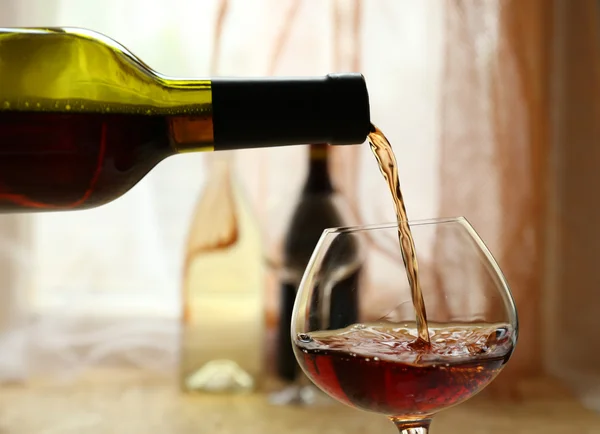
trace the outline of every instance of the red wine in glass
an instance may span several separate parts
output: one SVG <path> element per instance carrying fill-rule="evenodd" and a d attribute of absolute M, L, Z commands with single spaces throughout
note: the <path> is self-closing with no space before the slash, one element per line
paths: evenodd
<path fill-rule="evenodd" d="M 509 325 L 499 324 L 448 325 L 438 327 L 430 325 L 431 346 L 416 346 L 416 327 L 410 328 L 394 326 L 357 324 L 342 330 L 299 334 L 294 342 L 298 359 L 313 382 L 330 395 L 342 402 L 354 407 L 395 417 L 426 418 L 439 411 L 463 402 L 484 388 L 500 371 L 511 355 L 513 348 Z"/>

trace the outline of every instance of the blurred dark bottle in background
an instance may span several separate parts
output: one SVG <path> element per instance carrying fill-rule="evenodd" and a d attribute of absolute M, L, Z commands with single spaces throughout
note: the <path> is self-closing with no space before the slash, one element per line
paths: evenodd
<path fill-rule="evenodd" d="M 308 263 L 319 239 L 325 229 L 347 225 L 343 207 L 332 183 L 329 170 L 329 159 L 330 147 L 324 144 L 314 144 L 309 146 L 309 169 L 302 191 L 294 210 L 286 232 L 283 249 L 283 263 L 280 272 L 280 294 L 279 317 L 275 349 L 275 368 L 278 379 L 284 386 L 270 395 L 271 402 L 278 405 L 293 404 L 310 404 L 314 399 L 315 389 L 305 378 L 294 356 L 290 336 L 291 318 L 297 290 Z M 358 259 L 358 246 L 348 246 L 348 253 L 340 264 L 332 264 L 331 270 L 340 270 L 339 277 L 333 281 L 330 276 L 322 276 L 323 291 L 330 291 L 330 298 L 337 300 L 329 305 L 336 307 L 335 312 L 325 309 L 321 317 L 312 319 L 315 323 L 315 327 L 326 329 L 335 329 L 345 327 L 358 321 L 358 301 L 356 288 L 358 284 L 361 270 Z"/>

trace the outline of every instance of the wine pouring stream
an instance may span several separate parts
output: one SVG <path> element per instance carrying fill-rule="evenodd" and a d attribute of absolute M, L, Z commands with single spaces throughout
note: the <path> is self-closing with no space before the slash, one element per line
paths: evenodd
<path fill-rule="evenodd" d="M 385 136 L 376 126 L 372 125 L 371 131 L 368 137 L 372 151 L 378 163 L 381 172 L 388 185 L 394 204 L 398 225 L 398 235 L 401 253 L 403 258 L 411 290 L 411 294 L 416 315 L 416 321 L 418 333 L 418 339 L 414 344 L 428 346 L 430 342 L 427 320 L 426 309 L 422 293 L 415 245 L 411 232 L 400 186 L 397 164 L 391 145 Z"/>

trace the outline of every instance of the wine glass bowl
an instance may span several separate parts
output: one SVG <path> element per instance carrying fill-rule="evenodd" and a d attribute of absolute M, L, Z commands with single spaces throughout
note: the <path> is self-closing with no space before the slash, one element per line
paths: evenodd
<path fill-rule="evenodd" d="M 514 301 L 502 272 L 484 243 L 466 219 L 456 218 L 409 222 L 415 245 L 422 292 L 427 315 L 429 343 L 419 338 L 411 291 L 398 241 L 398 223 L 369 226 L 327 229 L 320 238 L 301 282 L 295 303 L 291 329 L 293 347 L 298 362 L 311 381 L 333 398 L 352 407 L 383 414 L 393 420 L 401 431 L 426 432 L 432 417 L 438 412 L 465 401 L 481 391 L 497 376 L 508 361 L 517 342 L 518 326 Z M 362 267 L 367 276 L 350 287 L 344 287 L 346 294 L 332 293 L 331 288 L 354 267 Z M 355 324 L 341 321 L 345 298 L 358 298 L 359 308 Z M 360 263 L 349 264 L 345 257 L 360 258 Z M 361 249 L 361 255 L 349 255 L 350 250 Z"/>

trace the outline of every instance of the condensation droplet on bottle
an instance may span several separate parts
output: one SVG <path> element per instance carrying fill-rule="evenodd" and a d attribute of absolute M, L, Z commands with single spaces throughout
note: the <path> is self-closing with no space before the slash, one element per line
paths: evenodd
<path fill-rule="evenodd" d="M 31 104 L 27 101 L 25 101 L 24 105 L 27 109 L 30 105 Z"/>
<path fill-rule="evenodd" d="M 10 108 L 10 103 L 9 101 L 5 101 L 3 104 L 3 108 Z"/>
<path fill-rule="evenodd" d="M 65 107 L 65 108 L 67 111 L 71 110 L 71 107 L 68 103 Z"/>

